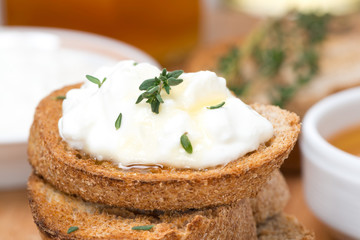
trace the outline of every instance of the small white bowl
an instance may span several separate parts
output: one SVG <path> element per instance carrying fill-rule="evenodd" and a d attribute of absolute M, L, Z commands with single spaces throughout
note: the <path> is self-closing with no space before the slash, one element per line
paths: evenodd
<path fill-rule="evenodd" d="M 334 230 L 340 239 L 360 239 L 360 158 L 345 152 L 328 143 L 326 139 L 342 130 L 355 125 L 360 125 L 360 87 L 358 87 L 337 93 L 326 98 L 314 105 L 306 114 L 303 121 L 302 135 L 300 141 L 300 145 L 302 154 L 304 189 L 305 187 L 305 197 L 308 204 L 317 217 Z"/>
<path fill-rule="evenodd" d="M 11 77 L 15 76 L 20 76 L 23 81 L 14 83 L 11 89 L 0 89 L 0 111 L 2 115 L 0 120 L 0 124 L 3 124 L 0 130 L 0 188 L 24 187 L 31 170 L 27 161 L 26 150 L 30 124 L 37 102 L 34 100 L 39 100 L 52 91 L 65 85 L 72 84 L 83 80 L 86 74 L 91 74 L 98 68 L 104 65 L 110 66 L 121 60 L 130 59 L 140 62 L 146 62 L 159 66 L 157 62 L 147 54 L 132 46 L 103 36 L 77 31 L 51 28 L 17 27 L 0 27 L 0 54 L 10 56 L 2 62 L 9 65 L 9 61 L 21 61 L 32 67 L 34 75 L 44 75 L 44 67 L 38 69 L 39 64 L 33 59 L 45 59 L 44 63 L 45 69 L 48 65 L 52 69 L 56 69 L 55 73 L 51 75 L 46 73 L 46 80 L 40 84 L 36 83 L 35 79 L 24 73 L 24 69 L 19 68 L 12 71 Z M 27 96 L 27 101 L 34 101 L 33 107 L 23 107 L 23 101 L 16 101 L 20 92 L 16 90 L 26 81 L 33 85 L 37 84 L 35 90 L 45 87 L 50 92 L 39 92 L 32 90 L 24 89 Z M 25 45 L 27 52 L 35 53 L 30 57 L 24 57 L 18 58 L 14 52 L 21 52 Z M 47 52 L 57 54 L 56 56 L 70 56 L 64 53 L 72 52 L 71 57 L 61 58 L 47 58 Z M 0 66 L 0 73 L 6 73 L 4 66 Z M 9 98 L 5 97 L 4 93 L 8 93 Z M 60 81 L 54 81 L 61 76 Z M 72 70 L 66 74 L 65 73 L 68 69 Z M 39 58 L 40 52 L 43 57 Z M 7 125 L 16 125 L 11 127 Z M 58 50 L 61 50 L 61 55 Z"/>

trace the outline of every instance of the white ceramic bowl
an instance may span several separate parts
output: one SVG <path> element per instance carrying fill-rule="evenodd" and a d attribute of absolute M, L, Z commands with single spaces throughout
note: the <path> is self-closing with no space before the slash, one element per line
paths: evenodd
<path fill-rule="evenodd" d="M 71 59 L 67 58 L 57 61 L 53 64 L 46 63 L 45 66 L 55 67 L 58 74 L 46 76 L 47 81 L 37 87 L 40 88 L 46 86 L 50 91 L 68 84 L 83 81 L 85 74 L 90 74 L 103 65 L 112 65 L 121 60 L 130 59 L 140 62 L 147 62 L 159 66 L 157 62 L 147 54 L 132 46 L 109 38 L 93 34 L 70 30 L 65 30 L 50 28 L 16 27 L 0 27 L 0 54 L 7 54 L 8 58 L 3 59 L 4 63 L 8 65 L 10 60 L 16 62 L 17 60 L 9 49 L 13 49 L 18 51 L 26 45 L 26 50 L 36 53 L 33 59 L 20 59 L 34 68 L 33 74 L 45 74 L 42 69 L 36 69 L 40 64 L 34 62 L 35 57 L 42 59 L 49 61 L 46 54 L 46 50 L 53 51 L 58 49 L 62 49 L 61 56 L 68 56 L 67 53 L 71 51 Z M 28 131 L 34 109 L 23 109 L 21 103 L 16 103 L 17 97 L 12 97 L 19 93 L 15 88 L 23 82 L 18 82 L 14 89 L 0 89 L 1 98 L 0 107 L 1 117 L 0 124 L 6 124 L 0 127 L 0 188 L 8 188 L 24 186 L 31 170 L 27 162 L 26 149 L 27 145 Z M 35 100 L 34 108 L 39 100 L 46 95 L 42 96 L 32 89 L 33 93 L 28 96 L 28 100 Z M 23 70 L 20 68 L 10 72 L 21 76 Z M 24 74 L 24 81 L 35 81 L 28 75 Z M 54 79 L 58 77 L 59 73 L 63 77 L 55 83 Z M 4 67 L 0 65 L 0 74 L 5 71 Z M 64 69 L 71 70 L 68 74 L 64 74 Z M 43 57 L 39 58 L 40 50 Z M 5 95 L 9 95 L 9 99 L 6 99 Z M 7 127 L 6 125 L 13 125 L 12 127 Z M 16 125 L 11 123 L 16 121 Z M 16 44 L 20 44 L 18 48 Z M 10 92 L 12 94 L 4 94 Z M 26 121 L 26 124 L 21 125 Z"/>
<path fill-rule="evenodd" d="M 360 239 L 360 158 L 345 152 L 328 143 L 326 139 L 342 130 L 355 125 L 360 125 L 360 87 L 351 89 L 337 93 L 326 98 L 314 105 L 306 114 L 303 121 L 302 135 L 300 141 L 300 145 L 302 153 L 304 187 L 305 189 L 305 197 L 308 204 L 317 217 L 334 230 L 335 233 L 339 239 Z"/>

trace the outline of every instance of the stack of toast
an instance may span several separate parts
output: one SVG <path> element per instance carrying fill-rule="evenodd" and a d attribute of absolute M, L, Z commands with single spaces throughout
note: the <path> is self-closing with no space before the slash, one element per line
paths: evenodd
<path fill-rule="evenodd" d="M 283 209 L 289 198 L 289 192 L 285 181 L 278 169 L 289 154 L 297 139 L 300 129 L 299 119 L 297 115 L 273 106 L 256 104 L 252 106 L 257 112 L 269 120 L 274 126 L 274 135 L 271 140 L 260 146 L 257 150 L 235 160 L 226 165 L 203 170 L 185 169 L 177 169 L 169 167 L 138 169 L 123 169 L 116 166 L 109 161 L 99 161 L 80 151 L 73 149 L 64 142 L 59 135 L 57 125 L 62 113 L 62 102 L 56 97 L 65 95 L 68 90 L 80 86 L 74 85 L 56 91 L 41 101 L 36 111 L 30 135 L 28 151 L 29 161 L 33 168 L 33 172 L 28 181 L 29 202 L 35 222 L 43 239 L 260 239 L 314 239 L 313 233 L 307 230 L 294 218 L 283 213 Z"/>

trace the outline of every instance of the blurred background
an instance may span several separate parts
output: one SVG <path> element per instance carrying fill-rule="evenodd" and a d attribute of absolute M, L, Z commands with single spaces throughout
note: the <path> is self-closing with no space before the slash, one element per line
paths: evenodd
<path fill-rule="evenodd" d="M 212 70 L 225 77 L 231 90 L 247 103 L 258 102 L 274 104 L 295 112 L 303 117 L 311 106 L 325 97 L 339 91 L 360 85 L 360 16 L 358 12 L 360 5 L 358 0 L 180 0 L 133 1 L 115 0 L 93 1 L 75 0 L 0 0 L 0 104 L 0 111 L 5 117 L 0 118 L 0 166 L 2 173 L 0 195 L 0 234 L 9 233 L 1 239 L 39 239 L 26 204 L 25 181 L 30 169 L 26 161 L 26 148 L 27 130 L 32 119 L 33 110 L 39 100 L 53 89 L 81 80 L 81 76 L 104 64 L 112 64 L 119 60 L 132 58 L 138 61 L 147 61 L 171 70 L 180 68 L 186 71 Z M 301 164 L 300 150 L 297 146 L 282 168 L 288 182 L 292 196 L 286 211 L 295 215 L 309 228 L 315 231 L 318 239 L 331 239 L 332 231 L 315 217 L 305 203 L 300 172 Z M 15 119 L 28 119 L 21 133 L 13 131 Z M 25 95 L 31 87 L 43 90 L 36 94 Z M 29 86 L 21 82 L 25 80 L 32 81 L 29 76 L 38 79 Z M 31 106 L 22 104 L 27 99 L 35 99 Z M 55 68 L 40 77 L 37 72 Z M 20 233 L 14 223 L 22 226 Z M 21 85 L 26 86 L 16 94 Z M 69 76 L 77 76 L 69 82 Z M 8 84 L 13 77 L 14 84 Z M 60 56 L 65 58 L 59 63 Z M 46 37 L 38 33 L 46 33 Z"/>

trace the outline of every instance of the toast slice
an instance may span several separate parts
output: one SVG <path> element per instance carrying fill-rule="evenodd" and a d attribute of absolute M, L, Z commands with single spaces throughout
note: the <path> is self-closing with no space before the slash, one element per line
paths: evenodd
<path fill-rule="evenodd" d="M 156 215 L 155 214 L 146 216 L 146 211 L 138 211 L 134 211 L 96 204 L 87 203 L 75 197 L 71 197 L 56 190 L 39 177 L 32 175 L 29 180 L 28 185 L 29 199 L 35 222 L 37 224 L 43 239 L 68 239 L 71 235 L 66 234 L 69 225 L 76 226 L 80 226 L 76 219 L 85 221 L 85 223 L 90 223 L 94 231 L 84 231 L 90 236 L 81 235 L 80 238 L 85 238 L 93 235 L 96 229 L 102 229 L 97 222 L 91 222 L 91 219 L 96 219 L 106 226 L 110 221 L 110 228 L 114 229 L 114 224 L 121 224 L 119 221 L 123 221 L 122 225 L 131 228 L 131 223 L 135 224 L 148 224 L 152 222 L 140 222 L 153 219 Z M 240 214 L 239 218 L 230 217 L 226 214 L 216 216 L 232 219 L 236 219 L 236 224 L 240 231 L 247 228 L 247 232 L 241 232 L 246 237 L 254 237 L 250 234 L 254 225 L 250 222 L 255 220 L 258 226 L 274 216 L 281 213 L 288 199 L 289 193 L 286 183 L 280 172 L 277 169 L 271 176 L 271 178 L 264 186 L 259 193 L 256 198 L 250 200 L 251 205 L 247 201 L 233 206 L 238 208 L 242 206 L 243 210 L 237 209 L 232 209 L 231 212 L 235 214 Z M 181 213 L 163 215 L 161 224 L 173 224 L 180 219 L 184 218 L 187 223 L 191 223 L 194 216 L 201 215 L 205 212 L 205 217 L 210 210 L 192 210 L 192 214 L 186 213 L 180 217 Z M 189 236 L 180 233 L 181 231 L 175 233 L 165 230 L 157 235 L 157 237 L 161 235 L 165 239 L 169 236 Z M 245 210 L 251 206 L 254 218 L 249 216 L 249 210 Z M 135 232 L 134 238 L 141 238 L 140 232 Z M 206 218 L 201 218 L 201 224 L 188 226 L 198 226 L 204 223 Z M 215 209 L 221 209 L 216 207 L 211 210 L 212 214 L 216 213 Z M 229 234 L 223 237 L 231 239 Z M 109 235 L 116 237 L 115 232 Z M 114 217 L 119 220 L 114 223 Z M 191 227 L 194 232 L 196 227 Z M 90 219 L 87 215 L 92 214 Z M 243 224 L 244 221 L 251 221 Z M 232 227 L 232 231 L 237 230 Z M 191 231 L 191 235 L 196 234 Z M 60 233 L 62 228 L 63 231 L 61 235 Z M 160 222 L 158 218 L 157 225 Z M 119 214 L 122 218 L 117 217 Z M 158 211 L 158 215 L 162 212 Z M 244 229 L 240 227 L 244 225 Z M 214 237 L 216 235 L 208 235 Z"/>
<path fill-rule="evenodd" d="M 62 114 L 62 100 L 56 100 L 56 96 L 65 95 L 67 91 L 81 85 L 74 85 L 56 91 L 41 101 L 37 108 L 30 133 L 28 149 L 29 161 L 35 172 L 62 192 L 79 196 L 86 201 L 121 207 L 148 210 L 181 210 L 193 208 L 198 209 L 213 206 L 236 203 L 239 199 L 254 197 L 262 186 L 269 178 L 271 173 L 280 166 L 290 153 L 297 139 L 300 129 L 299 117 L 295 114 L 274 106 L 255 104 L 251 106 L 274 125 L 274 136 L 267 143 L 260 146 L 258 150 L 250 153 L 223 166 L 201 170 L 164 168 L 160 169 L 138 170 L 126 170 L 120 169 L 108 161 L 97 161 L 77 150 L 70 148 L 60 137 L 58 131 L 58 121 Z"/>
<path fill-rule="evenodd" d="M 245 199 L 231 205 L 179 212 L 144 211 L 140 210 L 130 210 L 92 203 L 85 202 L 79 198 L 61 193 L 36 175 L 32 175 L 29 179 L 28 184 L 28 191 L 30 206 L 33 214 L 34 220 L 40 231 L 43 239 L 148 239 L 161 240 L 165 239 L 180 240 L 192 239 L 196 240 L 201 239 L 217 239 L 221 240 L 242 239 L 246 240 L 256 239 L 256 225 L 252 213 L 249 200 Z M 146 231 L 142 230 L 131 230 L 135 226 L 142 226 L 144 225 L 154 225 L 151 229 Z M 67 235 L 68 228 L 74 225 L 80 229 Z"/>
<path fill-rule="evenodd" d="M 284 214 L 285 213 L 281 213 L 269 219 L 263 223 L 257 225 L 257 235 L 259 240 L 275 240 L 273 239 L 282 240 L 311 240 L 315 239 L 315 235 L 310 231 L 300 224 L 296 218 L 292 216 Z"/>

